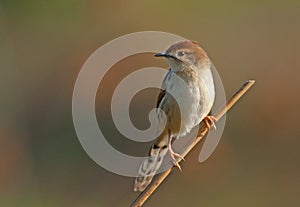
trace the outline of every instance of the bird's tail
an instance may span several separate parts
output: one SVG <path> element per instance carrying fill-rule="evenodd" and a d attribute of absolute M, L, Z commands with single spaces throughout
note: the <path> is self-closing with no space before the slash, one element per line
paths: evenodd
<path fill-rule="evenodd" d="M 160 146 L 156 144 L 153 144 L 150 150 L 149 157 L 145 158 L 145 159 L 140 166 L 137 178 L 135 179 L 134 190 L 135 191 L 144 191 L 145 188 L 149 185 L 158 169 L 159 169 L 163 161 L 163 159 L 166 154 L 168 150 L 166 145 Z"/>

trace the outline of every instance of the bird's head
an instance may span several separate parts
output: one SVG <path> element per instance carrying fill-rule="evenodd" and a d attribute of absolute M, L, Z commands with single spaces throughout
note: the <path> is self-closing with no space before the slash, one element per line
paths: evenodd
<path fill-rule="evenodd" d="M 181 70 L 187 67 L 195 70 L 199 70 L 207 68 L 210 68 L 211 63 L 205 51 L 199 46 L 197 42 L 188 40 L 184 40 L 176 43 L 172 45 L 164 52 L 155 54 L 156 57 L 163 57 L 167 58 L 167 60 L 172 70 Z"/>

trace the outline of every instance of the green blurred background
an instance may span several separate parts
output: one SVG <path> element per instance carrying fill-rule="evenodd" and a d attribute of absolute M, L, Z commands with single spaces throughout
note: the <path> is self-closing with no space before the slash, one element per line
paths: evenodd
<path fill-rule="evenodd" d="M 36 0 L 20 1 L 0 0 L 0 104 L 0 207 L 68 206 L 72 207 L 129 206 L 138 194 L 132 191 L 133 179 L 113 174 L 96 165 L 86 154 L 79 143 L 73 127 L 71 109 L 72 90 L 77 76 L 83 63 L 98 47 L 111 40 L 127 33 L 148 30 L 164 31 L 180 35 L 198 41 L 206 50 L 216 66 L 224 84 L 228 97 L 246 80 L 252 78 L 257 81 L 253 89 L 229 112 L 223 136 L 214 154 L 203 164 L 197 162 L 200 146 L 193 151 L 182 165 L 184 173 L 175 170 L 144 206 L 262 206 L 300 206 L 300 164 L 299 149 L 300 145 L 299 112 L 300 99 L 299 95 L 300 79 L 300 0 L 274 1 L 269 0 L 241 1 L 159 1 L 155 0 L 115 1 L 88 1 L 72 0 L 50 1 Z M 150 57 L 146 60 L 132 57 L 134 64 L 123 64 L 124 71 L 136 68 L 144 61 L 156 61 L 164 67 L 168 67 L 163 60 L 155 60 Z M 124 73 L 119 70 L 112 72 L 104 98 L 109 99 L 109 90 Z M 104 128 L 114 139 L 117 146 L 117 134 L 109 121 Z M 148 98 L 136 97 L 136 105 L 142 112 L 144 104 L 149 104 Z M 97 107 L 98 120 L 105 120 L 108 110 Z M 134 120 L 144 120 L 148 117 L 142 113 Z M 150 145 L 139 148 L 138 153 L 142 154 Z"/>

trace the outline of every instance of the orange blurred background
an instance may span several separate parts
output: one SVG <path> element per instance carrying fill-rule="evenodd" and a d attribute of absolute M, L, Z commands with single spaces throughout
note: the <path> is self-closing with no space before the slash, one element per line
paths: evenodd
<path fill-rule="evenodd" d="M 73 125 L 71 112 L 73 87 L 77 76 L 84 62 L 98 48 L 107 42 L 124 34 L 148 30 L 164 31 L 176 34 L 198 41 L 208 53 L 222 78 L 228 98 L 246 79 L 256 79 L 256 84 L 228 114 L 223 136 L 214 154 L 204 163 L 197 163 L 200 145 L 189 155 L 186 161 L 182 163 L 183 174 L 176 169 L 144 206 L 148 206 L 269 206 L 299 206 L 300 166 L 300 130 L 298 126 L 300 74 L 300 15 L 300 1 L 289 0 L 285 1 L 185 1 L 82 1 L 78 0 L 44 1 L 29 0 L 20 2 L 4 0 L 0 2 L 0 88 L 1 98 L 0 121 L 0 206 L 6 207 L 31 206 L 70 206 L 74 207 L 87 206 L 129 206 L 138 194 L 132 191 L 133 178 L 123 177 L 106 171 L 91 160 L 79 144 Z M 97 93 L 97 110 L 98 120 L 103 120 L 105 133 L 111 137 L 111 142 L 118 148 L 122 148 L 124 141 L 107 118 L 109 111 L 105 108 L 98 107 L 101 101 L 108 102 L 112 88 L 128 73 L 152 62 L 167 68 L 165 61 L 155 59 L 149 55 L 132 57 L 112 69 L 109 80 L 103 82 L 103 93 Z M 155 91 L 149 90 L 137 95 L 134 106 L 141 112 L 133 117 L 133 122 L 141 128 L 147 126 L 147 109 L 154 103 Z M 146 153 L 149 144 L 138 148 L 129 146 L 131 142 L 127 142 L 124 151 L 132 150 L 140 155 Z"/>

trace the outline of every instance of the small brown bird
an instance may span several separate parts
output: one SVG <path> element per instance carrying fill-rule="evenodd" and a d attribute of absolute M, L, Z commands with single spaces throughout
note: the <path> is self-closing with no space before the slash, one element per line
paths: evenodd
<path fill-rule="evenodd" d="M 172 140 L 184 136 L 188 133 L 203 120 L 208 126 L 213 125 L 215 128 L 214 121 L 214 117 L 208 116 L 214 102 L 215 92 L 213 77 L 211 70 L 212 64 L 205 51 L 194 41 L 185 40 L 172 45 L 163 53 L 159 53 L 154 56 L 159 57 L 166 57 L 170 68 L 163 81 L 162 88 L 157 100 L 157 114 L 161 133 L 151 147 L 149 157 L 144 160 L 139 169 L 138 175 L 135 181 L 134 187 L 134 191 L 143 191 L 149 184 L 162 163 L 164 156 L 168 153 L 173 161 L 174 165 L 181 169 L 178 162 L 184 158 L 172 150 Z"/>

